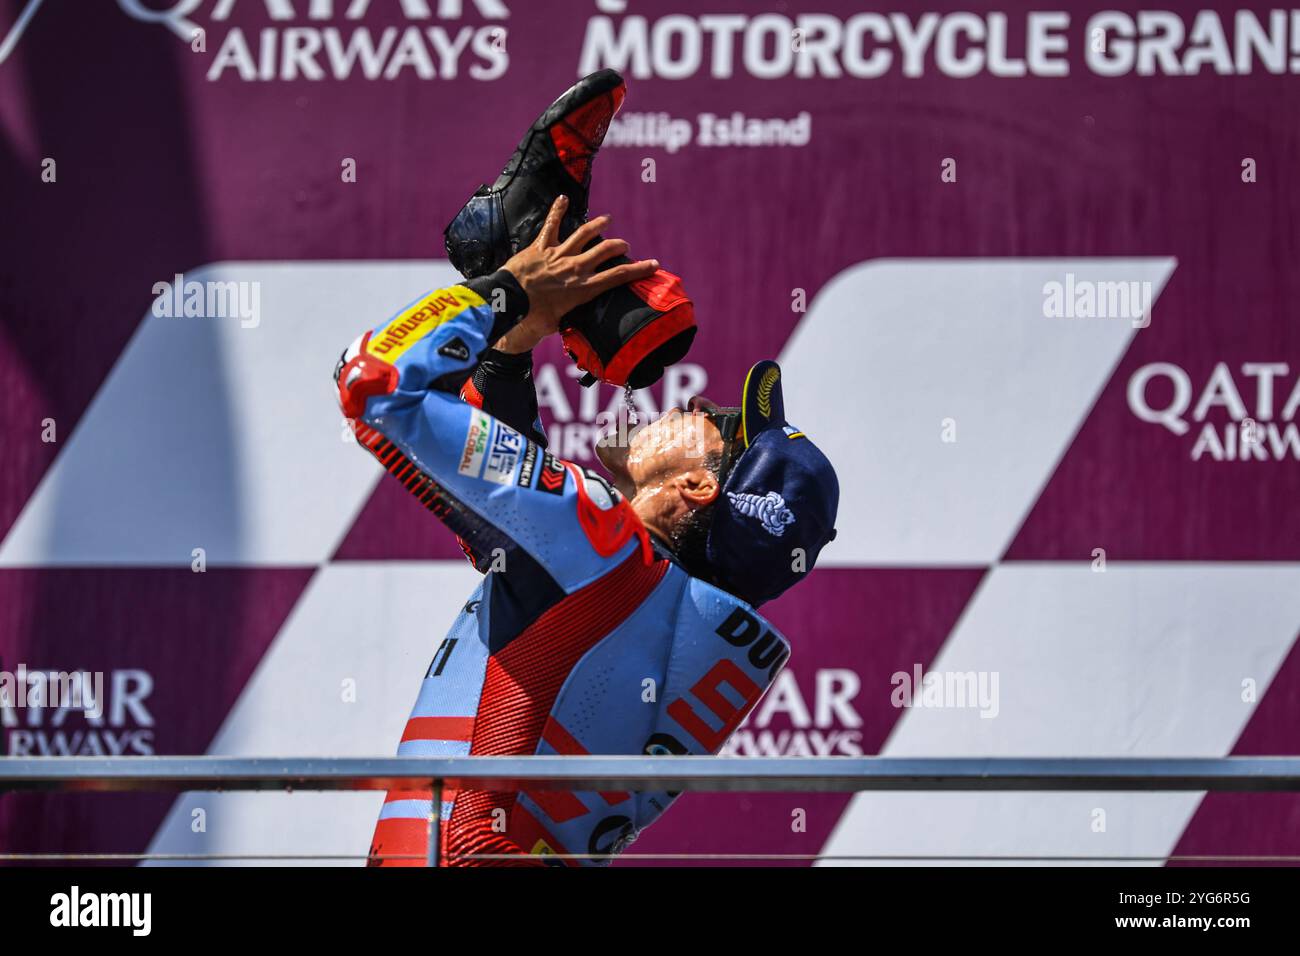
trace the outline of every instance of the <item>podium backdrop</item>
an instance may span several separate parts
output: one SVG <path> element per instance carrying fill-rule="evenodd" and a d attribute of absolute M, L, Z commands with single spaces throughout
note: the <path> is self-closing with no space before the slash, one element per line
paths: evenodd
<path fill-rule="evenodd" d="M 730 405 L 754 360 L 782 362 L 789 416 L 831 456 L 842 483 L 839 534 L 808 581 L 764 609 L 794 647 L 787 671 L 732 742 L 732 753 L 1050 756 L 1300 753 L 1300 321 L 1300 11 L 1209 3 L 1160 11 L 1122 3 L 1019 4 L 445 0 L 0 1 L 0 669 L 103 672 L 103 716 L 29 706 L 0 710 L 6 753 L 371 755 L 392 753 L 426 666 L 475 579 L 449 535 L 348 441 L 330 387 L 335 358 L 352 337 L 453 273 L 443 256 L 441 229 L 477 184 L 493 179 L 526 125 L 579 74 L 610 65 L 626 73 L 630 95 L 596 165 L 592 212 L 613 212 L 616 232 L 684 278 L 701 326 L 689 358 L 637 399 L 646 415 L 701 392 Z M 1300 852 L 1300 802 L 1288 795 L 979 794 L 686 796 L 632 847 L 646 853 L 1147 855 Z M 380 795 L 0 796 L 0 851 L 365 853 Z M 556 344 L 534 355 L 544 418 L 556 453 L 588 465 L 598 416 L 623 400 L 613 389 L 580 390 Z"/>

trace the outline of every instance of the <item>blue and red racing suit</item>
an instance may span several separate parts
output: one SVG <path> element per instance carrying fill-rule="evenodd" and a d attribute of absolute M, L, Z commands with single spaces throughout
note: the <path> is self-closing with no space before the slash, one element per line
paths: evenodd
<path fill-rule="evenodd" d="M 687 573 L 668 550 L 649 535 L 627 500 L 598 475 L 550 455 L 536 417 L 536 396 L 520 359 L 489 351 L 487 347 L 527 312 L 527 297 L 509 273 L 499 273 L 425 294 L 349 347 L 335 371 L 340 401 L 360 444 L 456 535 L 475 567 L 487 572 L 435 651 L 398 750 L 399 754 L 716 754 L 772 682 L 790 653 L 786 640 L 745 602 Z M 675 793 L 445 792 L 441 807 L 442 859 L 453 865 L 472 865 L 474 855 L 510 855 L 530 864 L 549 854 L 615 854 L 670 805 Z M 428 790 L 389 792 L 375 831 L 370 858 L 424 854 L 432 797 Z M 513 424 L 488 413 L 511 413 Z"/>

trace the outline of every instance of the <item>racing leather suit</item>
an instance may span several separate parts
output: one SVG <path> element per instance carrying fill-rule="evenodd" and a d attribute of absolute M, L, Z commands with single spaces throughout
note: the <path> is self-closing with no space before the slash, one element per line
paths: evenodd
<path fill-rule="evenodd" d="M 335 372 L 341 404 L 361 445 L 458 536 L 475 567 L 487 572 L 435 650 L 397 753 L 431 755 L 716 753 L 770 685 L 790 654 L 786 639 L 742 600 L 689 575 L 663 545 L 653 540 L 629 504 L 604 478 L 546 452 L 530 376 L 531 356 L 506 356 L 487 348 L 527 312 L 527 297 L 509 273 L 503 271 L 423 295 L 348 347 Z M 616 854 L 669 806 L 676 793 L 445 792 L 440 806 L 442 860 L 448 865 L 473 865 L 476 855 L 508 855 L 512 863 L 537 863 L 550 854 Z M 424 856 L 433 794 L 427 790 L 389 792 L 371 846 L 372 862 L 391 855 Z M 565 860 L 575 864 L 607 864 L 606 860 Z"/>

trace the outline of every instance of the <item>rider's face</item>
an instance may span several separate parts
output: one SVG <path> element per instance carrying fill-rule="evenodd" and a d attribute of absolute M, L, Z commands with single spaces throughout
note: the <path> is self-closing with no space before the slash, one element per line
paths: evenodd
<path fill-rule="evenodd" d="M 717 406 L 706 398 L 698 397 L 689 402 L 686 411 L 674 408 L 644 427 L 634 431 L 623 446 L 608 442 L 597 446 L 597 454 L 619 484 L 625 483 L 637 490 L 672 480 L 676 476 L 706 467 L 706 458 L 711 455 L 722 455 L 723 440 L 717 426 L 703 411 Z"/>

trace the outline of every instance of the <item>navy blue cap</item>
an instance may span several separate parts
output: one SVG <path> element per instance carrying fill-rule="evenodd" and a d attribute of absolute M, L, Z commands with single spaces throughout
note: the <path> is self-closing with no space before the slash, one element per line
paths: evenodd
<path fill-rule="evenodd" d="M 755 606 L 777 597 L 811 570 L 823 547 L 833 539 L 840 487 L 833 466 L 801 430 L 790 425 L 785 417 L 780 368 L 775 361 L 759 361 L 748 373 L 743 390 L 739 456 L 731 467 L 716 504 L 706 547 L 707 559 L 719 585 Z"/>

